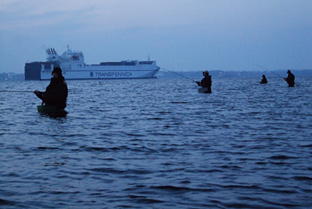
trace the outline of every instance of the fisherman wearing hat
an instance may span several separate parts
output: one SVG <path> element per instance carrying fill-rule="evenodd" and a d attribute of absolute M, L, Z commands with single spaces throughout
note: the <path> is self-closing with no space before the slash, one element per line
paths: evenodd
<path fill-rule="evenodd" d="M 211 76 L 210 76 L 208 71 L 204 71 L 203 74 L 204 78 L 200 81 L 202 82 L 197 81 L 195 82 L 199 85 L 197 86 L 202 86 L 202 87 L 204 91 L 202 92 L 207 93 L 211 93 L 211 84 L 212 86 Z"/>
<path fill-rule="evenodd" d="M 65 108 L 66 106 L 66 102 L 68 94 L 68 90 L 67 85 L 65 81 L 65 78 L 63 77 L 61 68 L 57 67 L 55 67 L 52 72 L 52 76 L 50 84 L 47 87 L 45 92 L 41 92 L 36 90 L 34 92 L 38 98 L 39 97 L 42 101 L 42 104 L 53 106 L 60 110 Z"/>
<path fill-rule="evenodd" d="M 283 79 L 288 83 L 289 86 L 287 87 L 294 87 L 295 81 L 295 77 L 291 72 L 289 69 L 287 72 L 288 73 L 288 77 Z"/>
<path fill-rule="evenodd" d="M 265 75 L 262 75 L 262 79 L 260 83 L 261 84 L 267 84 L 267 80 Z"/>

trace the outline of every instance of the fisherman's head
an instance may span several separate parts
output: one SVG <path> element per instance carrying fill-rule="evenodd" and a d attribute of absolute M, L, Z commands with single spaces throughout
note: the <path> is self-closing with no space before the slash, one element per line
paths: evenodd
<path fill-rule="evenodd" d="M 292 72 L 290 71 L 289 69 L 287 72 L 288 74 Z"/>
<path fill-rule="evenodd" d="M 56 78 L 62 76 L 62 72 L 61 68 L 57 67 L 55 67 L 52 72 L 53 73 L 51 73 L 53 78 Z"/>
<path fill-rule="evenodd" d="M 203 76 L 205 76 L 205 77 L 209 75 L 209 72 L 207 71 L 203 71 Z"/>

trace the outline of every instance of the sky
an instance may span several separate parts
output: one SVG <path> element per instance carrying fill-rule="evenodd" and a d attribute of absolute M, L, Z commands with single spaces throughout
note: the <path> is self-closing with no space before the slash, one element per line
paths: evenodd
<path fill-rule="evenodd" d="M 46 61 L 45 49 L 54 48 L 61 55 L 68 47 L 75 51 L 83 51 L 86 64 L 96 64 L 107 61 L 136 60 L 147 60 L 150 55 L 150 60 L 156 60 L 158 66 L 173 71 L 192 71 L 213 70 L 236 71 L 261 71 L 260 65 L 270 70 L 285 69 L 312 69 L 312 0 L 306 0 L 88 0 L 0 0 L 0 73 L 5 72 L 24 73 L 25 62 Z"/>

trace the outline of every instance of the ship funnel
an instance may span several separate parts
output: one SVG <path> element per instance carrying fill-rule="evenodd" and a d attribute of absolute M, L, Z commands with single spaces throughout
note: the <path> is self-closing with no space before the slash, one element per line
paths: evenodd
<path fill-rule="evenodd" d="M 53 47 L 53 51 L 54 55 L 57 55 L 57 53 L 55 49 Z"/>

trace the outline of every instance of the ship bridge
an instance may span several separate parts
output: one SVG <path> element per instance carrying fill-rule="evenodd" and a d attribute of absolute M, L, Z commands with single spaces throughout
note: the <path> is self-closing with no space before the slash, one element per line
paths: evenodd
<path fill-rule="evenodd" d="M 68 45 L 67 49 L 60 57 L 61 68 L 65 71 L 69 70 L 78 69 L 84 66 L 85 66 L 84 60 L 84 56 L 82 52 L 72 51 Z"/>

